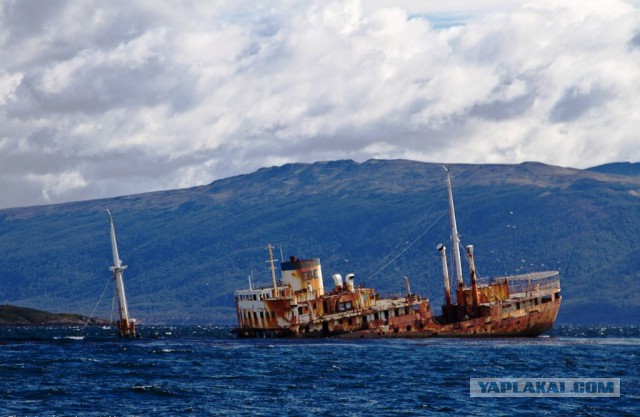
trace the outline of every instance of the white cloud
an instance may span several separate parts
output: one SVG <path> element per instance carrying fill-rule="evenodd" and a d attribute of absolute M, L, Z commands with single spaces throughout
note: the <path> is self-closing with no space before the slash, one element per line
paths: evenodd
<path fill-rule="evenodd" d="M 0 207 L 106 196 L 199 184 L 277 163 L 334 159 L 405 158 L 447 162 L 514 163 L 529 160 L 580 167 L 618 160 L 640 160 L 636 131 L 640 116 L 640 14 L 636 1 L 548 1 L 522 2 L 487 0 L 474 2 L 388 1 L 384 0 L 319 2 L 289 0 L 277 3 L 176 1 L 168 2 L 3 2 L 0 6 L 0 184 L 13 190 L 0 201 Z"/>
<path fill-rule="evenodd" d="M 59 174 L 49 174 L 39 175 L 30 173 L 26 175 L 25 179 L 30 182 L 34 182 L 40 184 L 42 188 L 42 197 L 46 202 L 50 202 L 52 198 L 63 197 L 70 192 L 86 187 L 87 183 L 80 173 L 76 171 L 66 171 Z"/>

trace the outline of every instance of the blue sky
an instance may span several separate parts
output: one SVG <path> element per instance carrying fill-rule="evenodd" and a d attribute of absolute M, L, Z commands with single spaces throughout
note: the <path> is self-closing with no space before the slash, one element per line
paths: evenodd
<path fill-rule="evenodd" d="M 637 1 L 383 1 L 165 1 L 20 1 L 0 1 L 0 208 L 53 203 L 192 186 L 282 163 L 342 159 L 399 158 L 448 163 L 516 163 L 532 161 L 581 168 L 614 161 L 637 161 L 640 157 L 637 134 L 640 116 L 640 17 Z"/>

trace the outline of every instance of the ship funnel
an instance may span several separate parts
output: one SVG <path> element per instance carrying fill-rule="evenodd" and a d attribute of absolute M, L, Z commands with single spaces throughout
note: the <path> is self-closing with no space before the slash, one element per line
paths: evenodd
<path fill-rule="evenodd" d="M 348 291 L 353 292 L 355 291 L 354 283 L 354 279 L 355 275 L 356 274 L 350 273 L 345 276 L 345 281 Z"/>
<path fill-rule="evenodd" d="M 324 287 L 320 259 L 312 259 L 302 260 L 292 256 L 289 261 L 281 263 L 282 277 L 282 287 L 288 287 L 295 292 L 310 292 L 309 285 L 310 284 L 315 297 L 322 297 L 324 294 Z"/>
<path fill-rule="evenodd" d="M 470 267 L 471 273 L 472 291 L 473 303 L 474 307 L 478 307 L 479 303 L 479 297 L 475 265 L 474 260 L 474 249 L 473 245 L 468 245 L 466 248 L 469 258 Z"/>
<path fill-rule="evenodd" d="M 336 289 L 342 289 L 343 283 L 342 276 L 339 274 L 334 274 L 332 277 L 334 281 L 334 286 L 335 284 Z"/>
<path fill-rule="evenodd" d="M 447 263 L 446 252 L 446 247 L 441 243 L 437 245 L 437 250 L 440 252 L 441 256 L 443 272 L 443 281 L 445 293 L 445 305 L 449 306 L 452 304 L 451 297 L 450 281 L 449 276 Z"/>

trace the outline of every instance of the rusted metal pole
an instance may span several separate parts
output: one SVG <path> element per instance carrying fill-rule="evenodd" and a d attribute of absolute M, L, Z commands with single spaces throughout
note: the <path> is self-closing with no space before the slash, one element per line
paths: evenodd
<path fill-rule="evenodd" d="M 437 249 L 441 255 L 443 271 L 443 281 L 445 293 L 445 305 L 449 307 L 452 303 L 451 296 L 450 283 L 447 263 L 446 252 L 446 247 L 442 244 L 438 244 Z"/>
<path fill-rule="evenodd" d="M 479 305 L 479 297 L 477 281 L 476 272 L 473 253 L 474 249 L 473 245 L 468 245 L 466 248 L 468 253 L 471 273 L 472 292 L 472 296 L 473 306 L 477 308 Z"/>

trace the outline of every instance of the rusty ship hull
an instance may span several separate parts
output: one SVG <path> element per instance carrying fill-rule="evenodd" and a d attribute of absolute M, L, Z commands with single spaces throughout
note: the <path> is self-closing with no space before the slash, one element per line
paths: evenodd
<path fill-rule="evenodd" d="M 561 302 L 558 272 L 554 271 L 499 278 L 476 283 L 476 287 L 461 287 L 457 291 L 458 304 L 445 304 L 439 313 L 433 311 L 429 299 L 410 293 L 400 297 L 380 298 L 375 289 L 354 287 L 353 282 L 341 283 L 338 277 L 334 276 L 335 286 L 331 292 L 324 294 L 319 260 L 293 260 L 283 263 L 284 280 L 274 288 L 270 287 L 236 291 L 236 308 L 238 319 L 236 334 L 240 337 L 342 337 L 350 338 L 393 337 L 521 337 L 536 336 L 553 327 Z M 473 304 L 475 291 L 479 304 Z"/>
<path fill-rule="evenodd" d="M 425 322 L 420 320 L 413 321 L 402 320 L 389 325 L 389 330 L 383 325 L 376 329 L 357 330 L 339 334 L 335 336 L 350 338 L 393 337 L 417 338 L 438 337 L 485 337 L 532 337 L 540 335 L 552 327 L 560 306 L 561 298 L 544 305 L 539 309 L 532 311 L 525 309 L 516 312 L 521 316 L 504 318 L 500 315 L 476 318 L 447 324 L 442 324 L 433 320 Z M 405 326 L 410 326 L 411 330 L 407 331 Z"/>
<path fill-rule="evenodd" d="M 236 332 L 239 337 L 410 337 L 501 337 L 536 336 L 552 328 L 561 304 L 559 272 L 549 271 L 487 279 L 478 279 L 474 261 L 474 246 L 465 247 L 469 263 L 470 285 L 463 279 L 460 251 L 460 241 L 457 229 L 449 171 L 445 166 L 451 227 L 452 255 L 456 281 L 452 292 L 448 268 L 448 261 L 445 245 L 436 246 L 441 256 L 445 299 L 440 311 L 434 311 L 428 298 L 412 293 L 409 281 L 405 276 L 406 292 L 404 296 L 381 298 L 375 289 L 355 285 L 355 275 L 351 273 L 343 277 L 339 274 L 333 274 L 333 288 L 326 293 L 319 259 L 300 260 L 294 256 L 280 264 L 281 278 L 277 281 L 272 246 L 268 246 L 272 283 L 269 287 L 253 288 L 250 281 L 249 289 L 236 290 L 235 298 L 238 326 Z"/>
<path fill-rule="evenodd" d="M 254 326 L 250 325 L 241 326 L 234 331 L 240 338 L 297 337 L 307 338 L 318 337 L 358 338 L 420 338 L 443 337 L 449 338 L 460 337 L 466 338 L 509 337 L 535 337 L 552 328 L 560 306 L 561 299 L 559 298 L 536 311 L 527 311 L 523 309 L 521 317 L 507 317 L 495 316 L 483 317 L 444 324 L 439 323 L 434 320 L 424 320 L 413 315 L 395 320 L 391 320 L 388 324 L 380 323 L 373 323 L 367 326 L 345 326 L 330 318 L 326 318 L 325 322 L 333 324 L 333 328 L 329 330 L 322 322 L 314 326 L 298 326 L 294 325 L 289 327 Z"/>

